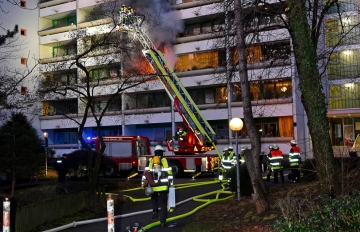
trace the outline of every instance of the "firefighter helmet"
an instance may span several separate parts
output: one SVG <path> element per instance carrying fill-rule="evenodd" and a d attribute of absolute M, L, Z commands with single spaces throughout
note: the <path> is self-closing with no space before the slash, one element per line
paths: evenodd
<path fill-rule="evenodd" d="M 228 150 L 233 151 L 233 147 L 231 145 L 230 147 L 229 145 Z"/>
<path fill-rule="evenodd" d="M 273 148 L 274 150 L 278 150 L 279 148 L 277 144 L 273 144 Z"/>
<path fill-rule="evenodd" d="M 247 150 L 249 148 L 246 146 L 242 146 L 241 151 Z"/>
<path fill-rule="evenodd" d="M 297 144 L 295 140 L 292 140 L 290 141 L 291 145 L 296 145 Z"/>
<path fill-rule="evenodd" d="M 224 151 L 228 151 L 228 148 L 226 146 L 223 151 L 226 152 Z"/>
<path fill-rule="evenodd" d="M 273 145 L 269 145 L 268 149 L 269 148 L 271 151 L 273 149 Z"/>
<path fill-rule="evenodd" d="M 163 147 L 160 145 L 156 145 L 154 151 L 164 151 Z"/>

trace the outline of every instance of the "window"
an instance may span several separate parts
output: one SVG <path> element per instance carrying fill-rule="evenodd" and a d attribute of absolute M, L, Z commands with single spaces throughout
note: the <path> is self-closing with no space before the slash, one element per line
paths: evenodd
<path fill-rule="evenodd" d="M 53 57 L 58 57 L 74 54 L 76 54 L 77 50 L 76 52 L 76 45 L 68 45 L 64 46 L 59 46 L 53 47 Z"/>
<path fill-rule="evenodd" d="M 170 106 L 170 99 L 167 94 L 166 92 L 154 92 L 156 93 L 152 93 L 142 94 L 136 95 L 136 104 L 138 109 L 144 108 L 161 107 Z"/>
<path fill-rule="evenodd" d="M 356 108 L 360 108 L 360 98 L 358 97 L 360 94 L 360 83 L 348 83 L 341 85 L 333 85 L 329 87 L 329 98 L 328 103 L 329 105 L 329 109 L 337 109 Z"/>
<path fill-rule="evenodd" d="M 22 65 L 26 65 L 27 63 L 27 58 L 21 57 L 21 63 Z"/>
<path fill-rule="evenodd" d="M 26 36 L 27 34 L 26 33 L 26 29 L 22 29 L 21 28 L 20 33 L 22 36 Z"/>
<path fill-rule="evenodd" d="M 20 0 L 20 5 L 21 7 L 26 8 L 26 1 L 24 0 Z"/>
<path fill-rule="evenodd" d="M 356 11 L 358 10 L 357 6 L 358 4 L 358 0 L 339 0 L 337 1 L 338 5 L 336 4 L 333 6 L 329 8 L 328 13 L 331 14 L 336 13 L 340 13 L 348 11 Z"/>
<path fill-rule="evenodd" d="M 57 28 L 71 25 L 76 25 L 76 17 L 74 16 L 72 16 L 70 17 L 58 19 L 53 20 L 52 22 L 53 28 Z"/>
<path fill-rule="evenodd" d="M 334 86 L 330 86 L 330 98 L 337 97 L 341 97 L 341 86 L 339 85 L 332 85 Z"/>
<path fill-rule="evenodd" d="M 288 98 L 292 97 L 292 82 L 290 78 L 285 78 L 283 79 L 270 80 L 262 81 L 256 81 L 250 82 L 250 96 L 251 100 L 272 99 L 284 98 Z M 238 102 L 242 101 L 241 91 L 240 84 L 233 84 L 232 91 L 232 102 Z"/>
<path fill-rule="evenodd" d="M 76 128 L 72 128 L 70 129 L 55 129 L 54 132 L 54 144 L 76 144 L 78 143 L 77 134 L 77 130 Z"/>
<path fill-rule="evenodd" d="M 283 117 L 278 117 L 260 118 L 256 118 L 255 121 L 256 126 L 261 136 L 266 137 L 290 137 L 294 136 L 293 117 L 291 116 L 287 116 Z M 248 130 L 245 124 L 244 127 L 241 131 L 241 137 L 243 138 L 247 136 L 248 136 Z"/>
<path fill-rule="evenodd" d="M 102 69 L 97 69 L 91 70 L 90 74 L 92 78 L 92 79 L 96 79 L 109 78 L 110 76 L 110 69 L 108 68 L 100 68 Z"/>
<path fill-rule="evenodd" d="M 329 58 L 329 63 L 327 67 L 328 77 L 329 80 L 343 79 L 350 78 L 356 78 L 360 76 L 360 67 L 359 54 L 359 50 L 355 49 L 350 49 L 352 50 L 344 50 L 339 52 L 338 57 L 335 56 L 337 55 L 330 55 Z M 336 58 L 338 62 L 334 62 L 336 61 Z"/>
<path fill-rule="evenodd" d="M 179 71 L 187 71 L 201 69 L 218 67 L 220 62 L 223 60 L 219 56 L 219 51 L 209 51 L 211 52 L 194 53 L 183 55 L 178 56 L 178 60 L 176 63 L 176 70 Z"/>
<path fill-rule="evenodd" d="M 358 21 L 357 16 L 343 16 L 340 22 L 339 18 L 326 20 L 326 46 L 330 47 L 331 46 L 342 45 L 357 44 L 359 36 L 358 35 L 359 31 L 358 27 Z"/>
<path fill-rule="evenodd" d="M 22 86 L 21 89 L 21 95 L 25 95 L 27 92 L 27 87 Z"/>
<path fill-rule="evenodd" d="M 223 103 L 227 102 L 228 96 L 227 92 L 227 88 L 225 87 L 218 87 L 220 88 L 216 88 L 216 103 Z"/>
<path fill-rule="evenodd" d="M 110 97 L 104 97 L 102 98 L 96 98 L 92 101 L 94 102 L 94 106 L 95 112 L 102 112 L 104 109 L 107 103 L 109 102 L 109 107 L 108 105 L 107 111 L 120 111 L 121 109 L 121 98 L 119 97 L 116 98 L 111 101 L 110 102 Z"/>
<path fill-rule="evenodd" d="M 335 53 L 331 53 L 329 56 L 329 63 L 332 64 L 339 64 L 339 53 L 337 52 L 333 52 Z"/>
<path fill-rule="evenodd" d="M 122 127 L 120 126 L 105 126 L 100 128 L 101 134 L 103 136 L 113 136 L 122 135 Z M 97 137 L 98 135 L 97 128 L 92 128 L 92 137 Z"/>
<path fill-rule="evenodd" d="M 48 110 L 49 115 L 56 115 L 73 114 L 78 113 L 78 108 L 77 99 L 68 99 L 70 100 L 51 101 L 48 104 Z"/>
<path fill-rule="evenodd" d="M 57 86 L 61 85 L 63 86 L 75 84 L 77 83 L 77 72 L 76 70 L 72 70 L 66 72 L 56 73 L 52 75 L 47 76 L 43 82 L 44 86 Z"/>

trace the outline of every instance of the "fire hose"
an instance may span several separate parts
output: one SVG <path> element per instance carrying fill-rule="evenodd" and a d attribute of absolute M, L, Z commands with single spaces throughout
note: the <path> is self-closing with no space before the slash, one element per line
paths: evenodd
<path fill-rule="evenodd" d="M 227 183 L 221 183 L 222 189 L 203 194 L 193 197 L 187 199 L 180 202 L 176 203 L 176 206 L 183 204 L 189 201 L 193 200 L 197 202 L 203 202 L 203 204 L 184 214 L 178 215 L 173 217 L 167 218 L 166 222 L 170 222 L 173 221 L 190 216 L 191 215 L 210 204 L 230 199 L 235 193 L 226 190 Z M 75 222 L 45 231 L 43 232 L 54 232 L 63 230 L 81 225 L 95 223 L 108 220 L 106 216 L 105 218 L 101 218 L 83 221 Z M 219 183 L 218 179 L 213 181 L 200 182 L 192 183 L 178 184 L 174 185 L 176 189 L 181 189 L 194 187 L 213 184 L 217 184 Z M 120 218 L 124 218 L 141 214 L 148 213 L 152 212 L 152 209 L 115 216 L 114 219 Z M 138 230 L 138 232 L 144 232 L 152 228 L 160 225 L 159 221 L 152 223 L 147 225 Z M 137 202 L 150 200 L 150 197 L 142 198 L 134 198 L 127 195 L 123 195 L 133 202 Z M 121 191 L 122 192 L 128 192 L 133 191 L 140 190 L 140 188 L 134 188 L 130 189 Z M 219 197 L 225 194 L 229 195 L 222 198 Z M 209 199 L 205 198 L 205 197 L 216 195 Z M 117 195 L 112 193 L 111 193 L 111 195 Z"/>

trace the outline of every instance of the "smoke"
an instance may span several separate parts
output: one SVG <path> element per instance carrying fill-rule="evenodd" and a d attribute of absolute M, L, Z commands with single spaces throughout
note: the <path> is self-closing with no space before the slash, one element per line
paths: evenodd
<path fill-rule="evenodd" d="M 177 57 L 173 50 L 172 45 L 174 44 L 177 34 L 184 31 L 184 22 L 180 19 L 176 10 L 171 10 L 170 3 L 166 0 L 122 0 L 121 4 L 131 7 L 136 10 L 138 15 L 145 15 L 145 19 L 143 23 L 142 28 L 144 31 L 150 38 L 157 49 L 162 51 L 164 55 L 170 66 L 174 67 L 177 60 Z"/>

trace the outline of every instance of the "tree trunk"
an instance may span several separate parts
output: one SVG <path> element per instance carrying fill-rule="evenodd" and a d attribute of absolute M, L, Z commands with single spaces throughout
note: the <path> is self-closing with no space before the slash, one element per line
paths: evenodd
<path fill-rule="evenodd" d="M 246 61 L 247 51 L 245 43 L 244 23 L 244 19 L 241 6 L 239 0 L 235 0 L 234 4 L 235 12 L 236 38 L 238 55 L 239 61 L 239 71 L 241 90 L 243 102 L 244 120 L 246 126 L 248 130 L 249 135 L 251 144 L 251 155 L 249 151 L 245 155 L 245 162 L 247 166 L 252 183 L 254 194 L 254 199 L 257 212 L 260 213 L 265 211 L 269 209 L 269 205 L 267 201 L 267 197 L 268 191 L 262 179 L 262 175 L 259 162 L 261 145 L 261 142 L 259 133 L 253 118 L 252 108 L 250 96 L 250 88 L 248 79 L 247 66 L 247 59 Z"/>
<path fill-rule="evenodd" d="M 329 131 L 329 123 L 326 116 L 327 112 L 326 97 L 323 91 L 322 83 L 317 64 L 317 50 L 311 37 L 311 30 L 308 23 L 307 15 L 306 0 L 287 0 L 288 12 L 290 26 L 289 30 L 292 40 L 297 70 L 299 77 L 299 87 L 302 93 L 301 100 L 307 113 L 309 130 L 313 146 L 314 156 L 316 160 L 318 177 L 321 182 L 322 192 L 331 195 L 335 194 L 336 178 L 336 169 Z M 315 15 L 317 12 L 313 12 Z"/>

